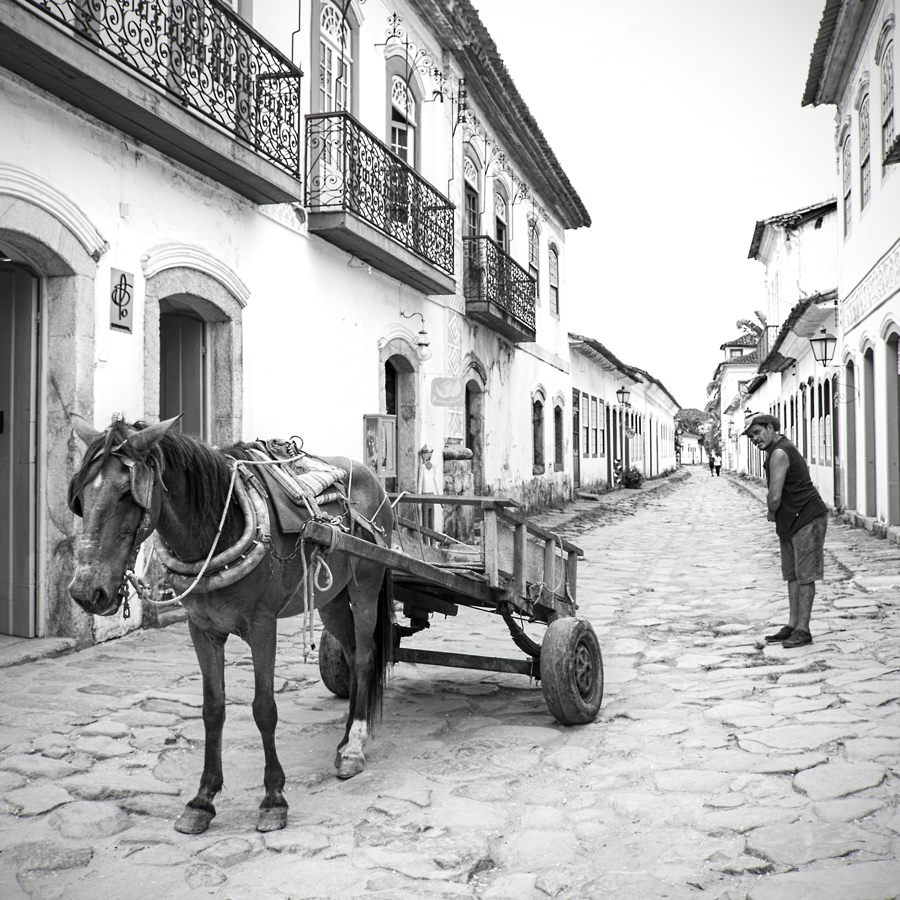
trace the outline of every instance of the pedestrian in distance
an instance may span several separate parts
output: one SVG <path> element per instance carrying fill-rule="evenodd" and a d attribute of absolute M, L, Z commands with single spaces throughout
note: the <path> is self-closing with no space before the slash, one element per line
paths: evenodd
<path fill-rule="evenodd" d="M 711 477 L 714 477 L 715 471 L 715 454 L 710 450 L 709 457 L 709 465 L 710 473 Z"/>
<path fill-rule="evenodd" d="M 766 453 L 764 465 L 768 485 L 767 502 L 767 520 L 775 523 L 780 545 L 782 575 L 788 586 L 789 606 L 789 622 L 777 632 L 764 638 L 769 643 L 781 643 L 786 648 L 800 647 L 812 643 L 809 621 L 815 595 L 815 581 L 824 578 L 824 546 L 828 510 L 811 480 L 806 462 L 794 444 L 780 433 L 781 424 L 778 418 L 767 414 L 751 413 L 746 418 L 743 432 L 755 446 Z"/>
<path fill-rule="evenodd" d="M 722 461 L 721 457 L 717 452 L 714 457 L 715 475 L 720 476 Z"/>

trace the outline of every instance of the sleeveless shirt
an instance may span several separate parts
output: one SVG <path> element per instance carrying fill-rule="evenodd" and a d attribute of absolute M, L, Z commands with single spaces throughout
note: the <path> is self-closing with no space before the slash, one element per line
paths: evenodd
<path fill-rule="evenodd" d="M 778 448 L 786 452 L 789 460 L 789 467 L 785 478 L 780 505 L 776 513 L 776 533 L 780 536 L 789 536 L 819 516 L 827 514 L 827 509 L 810 477 L 807 464 L 794 444 L 782 436 L 767 453 L 764 465 L 768 484 L 771 454 Z"/>

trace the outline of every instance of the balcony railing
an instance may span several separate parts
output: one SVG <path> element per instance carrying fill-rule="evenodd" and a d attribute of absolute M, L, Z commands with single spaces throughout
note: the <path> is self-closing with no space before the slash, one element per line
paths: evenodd
<path fill-rule="evenodd" d="M 532 341 L 535 337 L 535 318 L 536 284 L 534 278 L 504 251 L 494 240 L 486 236 L 464 237 L 465 259 L 464 291 L 467 303 L 467 313 L 516 341 Z"/>
<path fill-rule="evenodd" d="M 454 274 L 454 205 L 349 114 L 344 111 L 307 115 L 306 137 L 307 155 L 305 194 L 313 228 L 312 216 L 317 213 L 349 212 L 450 276 Z"/>
<path fill-rule="evenodd" d="M 294 177 L 300 175 L 300 98 L 301 70 L 219 0 L 24 0 L 94 45 L 96 49 L 171 94 L 183 106 L 192 109 L 251 146 L 258 153 Z"/>

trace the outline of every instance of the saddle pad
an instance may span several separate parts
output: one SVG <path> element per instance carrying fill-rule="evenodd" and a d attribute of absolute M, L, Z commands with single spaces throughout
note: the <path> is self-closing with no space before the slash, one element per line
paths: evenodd
<path fill-rule="evenodd" d="M 280 465 L 253 466 L 254 471 L 263 479 L 283 533 L 298 533 L 310 517 L 310 508 L 315 511 L 317 506 L 335 502 L 344 497 L 341 483 L 346 476 L 345 471 L 308 455 L 283 461 Z M 263 462 L 272 458 L 257 448 L 247 447 L 247 453 L 255 460 Z"/>

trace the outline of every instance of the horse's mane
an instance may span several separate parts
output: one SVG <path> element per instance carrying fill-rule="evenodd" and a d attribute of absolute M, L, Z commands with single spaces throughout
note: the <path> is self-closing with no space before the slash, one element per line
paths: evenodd
<path fill-rule="evenodd" d="M 163 482 L 165 483 L 165 469 L 176 468 L 184 472 L 188 500 L 201 519 L 211 518 L 214 522 L 220 518 L 227 497 L 231 474 L 229 457 L 246 458 L 239 445 L 228 449 L 228 454 L 212 447 L 195 438 L 170 430 L 157 443 L 164 462 Z M 130 434 L 148 428 L 148 423 L 141 421 L 130 424 L 117 418 L 104 433 L 87 448 L 80 468 L 70 483 L 70 497 L 78 495 L 84 487 L 108 461 L 113 453 L 137 461 L 141 459 L 127 441 Z M 237 505 L 233 498 L 232 505 Z"/>

